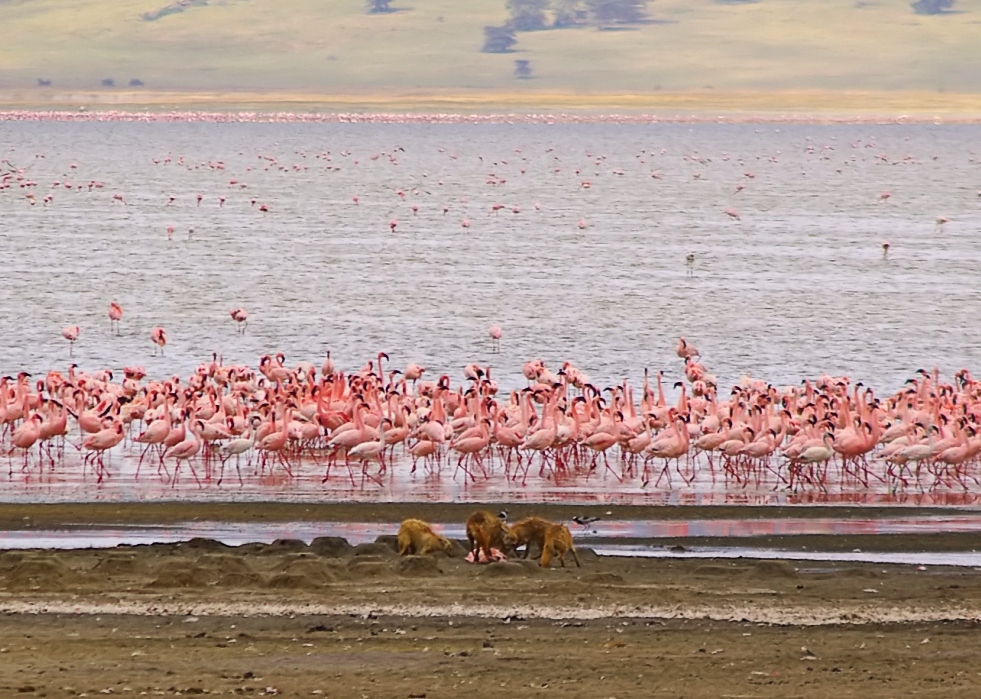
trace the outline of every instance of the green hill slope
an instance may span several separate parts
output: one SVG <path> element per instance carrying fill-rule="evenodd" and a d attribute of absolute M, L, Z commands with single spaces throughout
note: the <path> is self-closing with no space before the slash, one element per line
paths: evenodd
<path fill-rule="evenodd" d="M 167 0 L 0 0 L 0 88 L 8 90 L 35 86 L 38 79 L 51 80 L 53 90 L 100 89 L 101 80 L 113 79 L 117 88 L 136 78 L 150 90 L 201 91 L 282 90 L 304 92 L 383 93 L 389 90 L 642 93 L 699 90 L 907 90 L 981 93 L 981 0 L 958 0 L 951 12 L 934 16 L 914 15 L 907 0 L 759 0 L 755 2 L 708 0 L 656 0 L 648 3 L 646 24 L 601 28 L 595 25 L 517 33 L 513 53 L 481 53 L 485 26 L 502 24 L 509 18 L 504 0 L 393 0 L 394 13 L 367 14 L 364 0 L 190 0 L 169 4 Z M 515 60 L 528 60 L 532 79 L 520 80 L 514 76 Z"/>

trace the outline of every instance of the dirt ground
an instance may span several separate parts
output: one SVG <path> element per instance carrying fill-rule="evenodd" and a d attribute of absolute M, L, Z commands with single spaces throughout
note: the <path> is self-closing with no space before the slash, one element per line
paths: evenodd
<path fill-rule="evenodd" d="M 231 548 L 210 540 L 98 550 L 0 552 L 0 696 L 176 696 L 197 695 L 367 697 L 676 697 L 981 696 L 981 572 L 972 569 L 794 561 L 605 559 L 580 546 L 581 567 L 542 569 L 531 559 L 475 567 L 459 557 L 397 557 L 390 538 L 352 548 L 344 540 L 321 538 L 308 545 L 296 540 Z M 61 511 L 61 522 L 104 521 L 94 509 Z M 53 527 L 59 518 L 55 508 L 24 515 Z M 902 537 L 922 547 L 940 538 Z M 381 521 L 398 519 L 402 506 L 396 506 Z M 5 506 L 8 522 L 19 515 Z"/>

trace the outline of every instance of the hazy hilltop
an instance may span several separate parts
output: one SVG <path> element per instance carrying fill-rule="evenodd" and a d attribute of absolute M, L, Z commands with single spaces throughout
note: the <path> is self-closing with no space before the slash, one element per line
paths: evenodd
<path fill-rule="evenodd" d="M 981 93 L 981 0 L 922 0 L 917 14 L 909 0 L 493 0 L 21 0 L 0 0 L 0 89 L 22 89 L 50 80 L 50 90 L 128 89 L 193 91 L 280 90 L 379 94 L 390 90 L 636 93 L 696 90 L 903 90 Z"/>

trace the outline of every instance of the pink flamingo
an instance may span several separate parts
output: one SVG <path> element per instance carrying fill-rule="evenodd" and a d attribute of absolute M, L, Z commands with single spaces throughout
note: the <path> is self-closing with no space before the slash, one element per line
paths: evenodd
<path fill-rule="evenodd" d="M 71 325 L 63 328 L 61 335 L 70 342 L 70 356 L 72 356 L 74 343 L 77 339 L 80 333 L 80 327 L 77 325 Z"/>
<path fill-rule="evenodd" d="M 119 334 L 119 329 L 118 325 L 123 315 L 123 308 L 115 301 L 111 301 L 108 314 L 111 322 L 111 331 L 114 325 L 115 326 L 117 337 Z"/>
<path fill-rule="evenodd" d="M 232 319 L 239 324 L 239 333 L 244 335 L 247 325 L 248 312 L 242 308 L 234 308 L 229 311 L 229 313 Z"/>
<path fill-rule="evenodd" d="M 35 413 L 14 430 L 12 434 L 11 440 L 13 447 L 24 451 L 24 468 L 27 469 L 29 449 L 37 442 L 40 437 L 41 432 L 40 427 L 42 420 L 40 415 Z"/>
<path fill-rule="evenodd" d="M 492 341 L 492 351 L 495 353 L 499 353 L 500 345 L 500 341 L 502 334 L 501 328 L 497 325 L 492 325 L 489 329 L 488 333 Z"/>
<path fill-rule="evenodd" d="M 188 431 L 192 434 L 187 438 L 168 448 L 164 454 L 164 459 L 173 458 L 176 460 L 174 473 L 172 481 L 172 485 L 176 485 L 180 465 L 182 461 L 186 461 L 196 481 L 200 486 L 200 481 L 193 467 L 190 463 L 190 459 L 196 456 L 200 451 L 202 447 L 202 442 L 197 438 L 196 423 Z"/>
<path fill-rule="evenodd" d="M 161 355 L 163 355 L 163 349 L 167 342 L 166 334 L 162 327 L 157 326 L 151 329 L 150 337 L 152 342 L 159 348 Z M 154 353 L 156 355 L 156 348 Z"/>
<path fill-rule="evenodd" d="M 115 422 L 110 426 L 85 438 L 82 443 L 82 448 L 90 452 L 86 457 L 86 461 L 94 460 L 98 468 L 96 469 L 98 482 L 102 482 L 106 469 L 103 459 L 105 453 L 122 442 L 124 435 L 124 430 L 121 422 Z"/>

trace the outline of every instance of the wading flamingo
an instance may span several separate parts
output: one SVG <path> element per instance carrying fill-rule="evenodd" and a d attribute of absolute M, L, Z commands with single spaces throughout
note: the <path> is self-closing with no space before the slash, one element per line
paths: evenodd
<path fill-rule="evenodd" d="M 63 337 L 70 342 L 70 356 L 73 356 L 73 349 L 74 343 L 77 339 L 80 333 L 80 327 L 77 325 L 71 325 L 63 328 L 62 333 Z"/>
<path fill-rule="evenodd" d="M 119 335 L 119 323 L 123 315 L 123 308 L 115 301 L 111 301 L 108 313 L 111 323 L 111 329 L 115 328 L 117 336 Z"/>
<path fill-rule="evenodd" d="M 159 348 L 161 355 L 163 355 L 163 349 L 167 342 L 166 334 L 162 327 L 157 326 L 151 329 L 150 337 L 152 342 Z M 154 353 L 156 355 L 156 349 Z"/>

